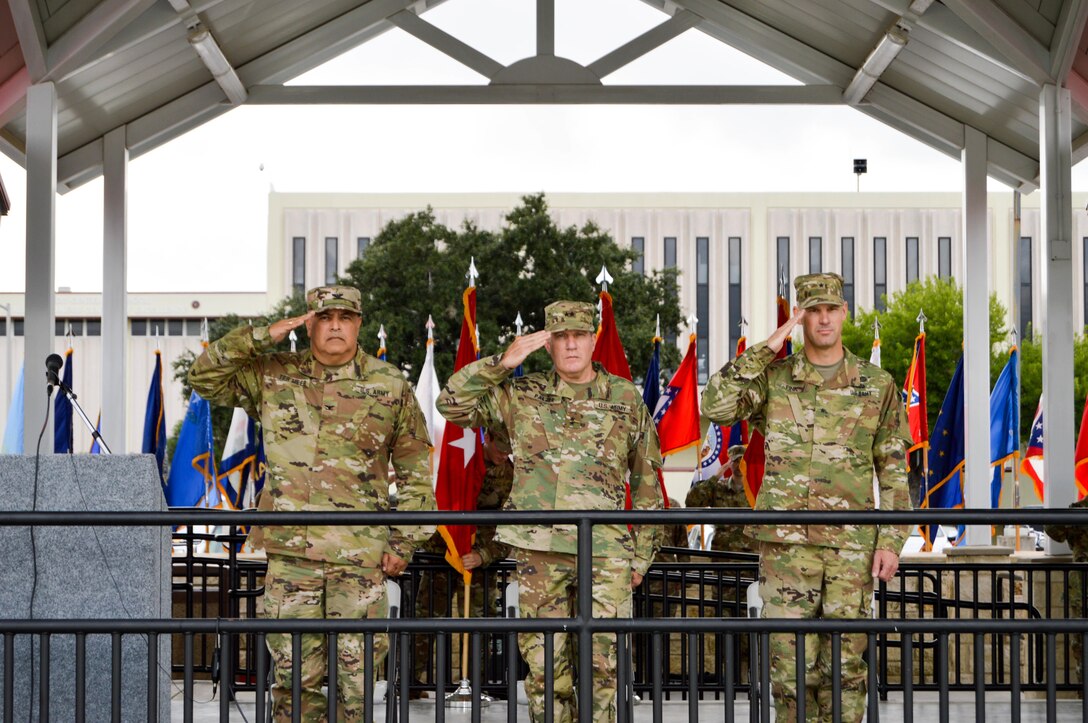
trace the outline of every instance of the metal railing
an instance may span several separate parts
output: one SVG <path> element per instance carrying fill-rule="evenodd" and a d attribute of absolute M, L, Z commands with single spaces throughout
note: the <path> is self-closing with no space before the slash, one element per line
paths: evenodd
<path fill-rule="evenodd" d="M 870 720 L 887 690 L 902 690 L 905 719 L 910 719 L 915 692 L 932 687 L 937 694 L 941 720 L 948 720 L 948 694 L 955 689 L 975 690 L 976 719 L 984 721 L 984 703 L 1007 694 L 1016 721 L 1019 717 L 1021 692 L 1038 685 L 1045 691 L 1048 718 L 1057 708 L 1059 646 L 1081 642 L 1082 670 L 1088 667 L 1088 621 L 1048 619 L 1031 605 L 1017 602 L 1007 586 L 1023 568 L 974 565 L 975 571 L 989 573 L 993 586 L 989 601 L 976 593 L 971 604 L 920 586 L 908 591 L 907 580 L 937 580 L 935 570 L 904 571 L 899 590 L 880 585 L 880 611 L 894 619 L 858 620 L 784 620 L 735 617 L 648 617 L 628 619 L 593 619 L 590 595 L 579 595 L 576 614 L 570 619 L 518 619 L 491 617 L 462 619 L 302 620 L 238 619 L 229 599 L 226 608 L 236 615 L 208 620 L 2 620 L 4 720 L 12 720 L 15 638 L 34 635 L 39 645 L 39 709 L 48 710 L 50 640 L 55 636 L 75 636 L 78 672 L 80 643 L 88 635 L 110 635 L 118 651 L 125 636 L 144 635 L 148 642 L 148 719 L 158 720 L 151 699 L 156 691 L 157 635 L 181 635 L 186 720 L 191 720 L 195 635 L 218 635 L 221 673 L 233 680 L 235 642 L 252 635 L 250 650 L 263 650 L 267 633 L 289 633 L 297 643 L 301 634 L 324 634 L 331 651 L 341 634 L 363 634 L 372 653 L 374 634 L 395 635 L 398 657 L 405 661 L 412 634 L 436 633 L 436 658 L 447 656 L 446 635 L 469 633 L 473 652 L 470 675 L 477 697 L 485 684 L 481 667 L 483 635 L 504 640 L 506 650 L 515 650 L 518 632 L 578 632 L 577 660 L 590 661 L 592 633 L 616 634 L 620 661 L 632 656 L 639 662 L 634 670 L 620 664 L 618 690 L 640 689 L 652 697 L 652 718 L 660 721 L 668 682 L 662 674 L 668 635 L 682 640 L 687 677 L 679 687 L 688 701 L 688 718 L 698 720 L 700 695 L 705 689 L 700 641 L 718 635 L 723 661 L 735 661 L 742 641 L 748 640 L 756 684 L 748 686 L 750 719 L 769 720 L 770 700 L 762 681 L 768 681 L 770 634 L 794 635 L 803 654 L 805 634 L 829 634 L 834 648 L 844 634 L 866 634 L 868 647 Z M 679 512 L 477 512 L 473 513 L 395 512 L 228 513 L 178 510 L 160 513 L 0 512 L 0 526 L 111 526 L 260 524 L 315 525 L 459 524 L 575 524 L 578 532 L 578 588 L 590 590 L 592 524 L 664 524 L 676 522 Z M 805 524 L 1031 523 L 1088 524 L 1088 513 L 1074 511 L 976 510 L 908 512 L 779 512 L 685 509 L 681 518 L 688 523 Z M 663 570 L 658 593 L 645 583 L 644 612 L 659 603 L 664 613 L 673 598 L 686 606 L 688 586 L 706 584 L 705 565 L 693 569 Z M 1010 661 L 1018 661 L 1025 640 L 1031 657 L 1041 662 L 1024 678 L 1019 664 L 1002 667 L 997 687 L 986 672 L 987 640 L 991 651 L 1008 649 Z M 729 586 L 716 576 L 716 605 L 739 611 L 739 587 L 753 569 L 751 563 L 713 563 L 733 567 L 734 581 Z M 393 664 L 397 682 L 389 696 L 388 714 L 407 720 L 411 676 Z M 932 651 L 933 681 L 903 675 L 896 686 L 887 662 L 890 651 L 898 652 L 901 670 L 916 671 L 915 661 Z M 961 639 L 974 643 L 971 678 L 948 676 L 950 656 L 959 655 Z M 739 687 L 733 675 L 722 675 L 723 719 L 732 721 Z M 973 610 L 972 618 L 911 619 L 909 606 L 945 611 Z M 261 715 L 267 675 L 265 656 L 253 656 L 253 682 Z M 505 694 L 513 702 L 517 677 L 515 656 L 506 656 Z M 1088 688 L 1083 675 L 1076 685 L 1067 671 L 1061 686 L 1078 690 L 1088 720 Z M 592 690 L 590 665 L 578 665 L 577 688 Z M 1044 576 L 1082 574 L 1083 570 L 1038 566 Z M 632 720 L 631 698 L 621 696 L 620 720 Z M 580 718 L 589 719 L 592 697 L 578 699 Z M 220 696 L 221 720 L 229 715 L 230 695 Z M 436 666 L 436 685 L 443 690 L 446 666 Z M 114 666 L 111 688 L 119 691 L 120 669 Z M 832 681 L 839 682 L 839 659 L 834 655 Z M 374 660 L 366 656 L 368 689 Z M 516 705 L 508 706 L 508 719 L 517 720 Z M 435 706 L 435 719 L 444 720 L 443 706 Z M 330 688 L 335 690 L 336 670 L 330 668 Z M 978 618 L 979 611 L 992 612 L 994 619 Z M 692 597 L 702 607 L 705 594 Z M 798 676 L 798 690 L 804 689 L 803 675 Z M 941 566 L 941 575 L 957 566 Z M 368 717 L 374 700 L 368 695 Z"/>

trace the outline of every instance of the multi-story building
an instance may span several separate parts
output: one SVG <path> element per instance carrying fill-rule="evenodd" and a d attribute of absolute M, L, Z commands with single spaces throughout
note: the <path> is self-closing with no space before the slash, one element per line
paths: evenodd
<path fill-rule="evenodd" d="M 809 272 L 834 271 L 843 275 L 851 309 L 871 309 L 912 280 L 928 276 L 958 277 L 963 269 L 962 195 L 955 193 L 862 193 L 646 194 L 548 194 L 551 214 L 561 226 L 592 221 L 641 254 L 634 267 L 643 272 L 672 267 L 679 269 L 683 313 L 697 315 L 700 382 L 732 356 L 742 319 L 748 321 L 750 339 L 763 339 L 773 330 L 775 294 L 781 278 L 787 295 L 792 296 L 792 277 Z M 518 194 L 270 194 L 268 291 L 271 299 L 333 279 L 361 254 L 389 221 L 430 205 L 440 223 L 457 228 L 465 219 L 483 228 L 500 229 L 506 213 L 520 202 Z M 1018 233 L 1016 229 L 1013 192 L 988 195 L 989 285 L 1009 311 L 1008 325 L 1023 332 L 1038 326 L 1042 242 L 1039 236 L 1038 194 L 1023 199 Z M 1074 199 L 1074 242 L 1075 326 L 1082 329 L 1088 316 L 1088 213 L 1082 193 Z"/>

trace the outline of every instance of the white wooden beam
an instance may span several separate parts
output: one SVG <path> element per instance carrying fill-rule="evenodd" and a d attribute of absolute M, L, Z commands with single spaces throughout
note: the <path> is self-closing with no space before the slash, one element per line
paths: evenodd
<path fill-rule="evenodd" d="M 391 28 L 387 18 L 413 4 L 413 0 L 370 0 L 303 35 L 237 68 L 238 75 L 247 87 L 262 83 L 282 83 L 335 57 Z M 127 137 L 130 159 L 134 159 L 174 137 L 224 113 L 232 107 L 223 103 L 222 91 L 216 82 L 210 82 L 138 118 L 129 121 Z M 58 160 L 59 182 L 73 188 L 98 176 L 102 170 L 102 142 L 99 138 L 64 155 Z M 429 5 L 438 5 L 438 0 L 430 0 Z"/>
<path fill-rule="evenodd" d="M 597 77 L 603 78 L 678 36 L 689 29 L 696 26 L 701 20 L 700 16 L 682 9 L 667 20 L 605 55 L 587 66 Z"/>
<path fill-rule="evenodd" d="M 9 0 L 9 7 L 14 23 L 24 61 L 29 72 L 31 81 L 36 82 L 44 77 L 47 69 L 46 56 L 46 41 L 37 9 L 37 3 L 33 0 Z"/>
<path fill-rule="evenodd" d="M 990 0 L 944 0 L 943 4 L 950 10 L 975 29 L 1012 61 L 1016 68 L 1040 85 L 1051 80 L 1051 60 L 1049 51 L 995 3 Z"/>
<path fill-rule="evenodd" d="M 1040 212 L 1040 232 L 1043 248 L 1036 258 L 1040 259 L 1041 330 L 1043 341 L 1043 408 L 1046 437 L 1044 508 L 1063 509 L 1078 498 L 1074 478 L 1074 398 L 1070 392 L 1073 388 L 1073 344 L 1071 146 L 1070 99 L 1068 90 L 1047 83 L 1041 90 L 1039 98 L 1042 202 Z M 1052 554 L 1066 552 L 1065 546 L 1050 542 L 1047 551 Z"/>
<path fill-rule="evenodd" d="M 388 20 L 401 29 L 485 77 L 489 79 L 495 76 L 504 66 L 483 53 L 409 11 L 405 10 L 394 14 Z"/>
<path fill-rule="evenodd" d="M 126 345 L 128 320 L 127 305 L 127 187 L 128 153 L 126 146 L 126 129 L 122 126 L 104 135 L 104 147 L 103 222 L 102 369 L 101 433 L 115 455 L 127 452 Z"/>
<path fill-rule="evenodd" d="M 1072 68 L 1088 18 L 1088 0 L 1066 0 L 1062 5 L 1060 14 L 1049 50 L 1051 58 L 1050 74 L 1059 86 L 1063 85 Z"/>
<path fill-rule="evenodd" d="M 781 86 L 647 86 L 572 84 L 527 84 L 472 86 L 302 86 L 258 85 L 250 88 L 249 105 L 274 105 L 395 104 L 418 105 L 467 104 L 631 104 L 640 105 L 702 104 L 707 105 L 750 104 L 841 105 L 841 89 L 830 85 Z"/>
<path fill-rule="evenodd" d="M 964 485 L 965 507 L 986 510 L 990 505 L 990 470 L 989 397 L 989 292 L 988 283 L 989 271 L 987 221 L 987 138 L 981 131 L 966 126 L 962 164 L 964 182 L 962 224 L 962 237 L 964 265 L 963 292 L 965 452 Z M 967 528 L 966 541 L 968 545 L 990 545 L 990 527 L 974 525 Z"/>
<path fill-rule="evenodd" d="M 47 356 L 54 352 L 55 326 L 55 234 L 57 127 L 56 91 L 53 82 L 32 85 L 27 92 L 27 138 L 24 362 L 25 376 L 24 435 L 24 454 L 34 454 L 39 433 L 44 428 L 40 451 L 43 455 L 52 453 L 54 448 L 53 423 L 45 408 L 46 388 L 44 363 Z"/>
<path fill-rule="evenodd" d="M 90 58 L 107 42 L 118 33 L 130 22 L 156 4 L 156 0 L 105 0 L 97 5 L 51 45 L 46 52 L 46 79 L 58 80 Z"/>
<path fill-rule="evenodd" d="M 554 0 L 536 0 L 536 56 L 555 56 L 555 5 Z"/>
<path fill-rule="evenodd" d="M 679 5 L 702 16 L 706 21 L 697 26 L 700 31 L 752 56 L 803 82 L 813 84 L 832 84 L 844 89 L 854 75 L 853 68 L 726 4 L 711 0 L 673 0 Z M 963 147 L 962 123 L 903 93 L 879 82 L 869 91 L 868 102 L 857 109 L 958 160 Z M 1038 162 L 992 138 L 988 142 L 988 161 L 990 175 L 1015 188 L 1033 189 L 1037 183 Z M 1025 175 L 1023 169 L 1029 166 L 1035 170 Z M 938 6 L 933 6 L 926 13 L 927 17 Z"/>

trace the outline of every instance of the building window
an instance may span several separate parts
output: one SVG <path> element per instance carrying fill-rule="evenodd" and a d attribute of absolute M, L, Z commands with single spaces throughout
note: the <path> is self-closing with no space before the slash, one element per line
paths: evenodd
<path fill-rule="evenodd" d="M 727 351 L 728 356 L 732 357 L 735 353 L 741 333 L 742 307 L 742 277 L 741 273 L 742 253 L 740 237 L 729 237 L 728 242 L 728 307 L 729 331 L 728 336 L 730 345 Z"/>
<path fill-rule="evenodd" d="M 1019 330 L 1021 338 L 1027 340 L 1033 337 L 1034 330 L 1032 324 L 1032 237 L 1021 237 L 1019 252 L 1020 278 L 1019 284 L 1020 294 Z"/>
<path fill-rule="evenodd" d="M 664 237 L 664 267 L 667 269 L 674 269 L 677 265 L 677 246 L 675 237 Z M 674 329 L 670 328 L 665 331 L 665 341 L 669 344 L 676 345 L 676 333 Z"/>
<path fill-rule="evenodd" d="M 325 237 L 325 284 L 336 284 L 338 275 L 338 241 L 337 237 Z"/>
<path fill-rule="evenodd" d="M 101 336 L 101 319 L 88 319 L 86 322 L 86 336 Z"/>
<path fill-rule="evenodd" d="M 645 251 L 645 241 L 644 237 L 632 237 L 631 249 L 638 254 L 637 258 L 632 262 L 632 271 L 641 275 L 645 273 L 645 265 L 644 261 Z"/>
<path fill-rule="evenodd" d="M 906 237 L 906 282 L 909 283 L 919 280 L 919 241 L 918 237 Z"/>
<path fill-rule="evenodd" d="M 777 240 L 776 276 L 775 281 L 777 293 L 783 296 L 786 299 L 788 307 L 790 300 L 790 238 L 779 236 Z"/>
<path fill-rule="evenodd" d="M 24 336 L 24 327 L 25 319 L 13 319 L 14 336 Z"/>
<path fill-rule="evenodd" d="M 187 319 L 185 322 L 185 336 L 199 337 L 201 334 L 201 321 L 198 319 Z"/>
<path fill-rule="evenodd" d="M 841 269 L 844 282 L 843 294 L 849 313 L 852 319 L 855 312 L 855 282 L 854 237 L 841 237 Z"/>
<path fill-rule="evenodd" d="M 367 250 L 369 246 L 371 241 L 370 237 L 357 237 L 357 258 L 362 258 Z"/>
<path fill-rule="evenodd" d="M 696 305 L 697 367 L 698 383 L 705 384 L 709 377 L 709 340 L 708 336 L 709 320 L 709 237 L 696 237 Z"/>
<path fill-rule="evenodd" d="M 822 273 L 823 269 L 822 264 L 822 237 L 814 237 L 809 237 L 809 273 Z"/>
<path fill-rule="evenodd" d="M 305 237 L 294 237 L 292 241 L 292 289 L 294 294 L 304 294 L 306 290 L 305 265 Z"/>
<path fill-rule="evenodd" d="M 882 312 L 886 310 L 887 279 L 887 261 L 886 257 L 887 247 L 887 237 L 874 237 L 873 244 L 873 257 L 874 297 L 874 308 L 878 311 Z"/>
<path fill-rule="evenodd" d="M 167 334 L 170 336 L 184 336 L 184 320 L 180 319 L 169 319 L 167 322 Z"/>
<path fill-rule="evenodd" d="M 951 237 L 938 237 L 938 277 L 941 279 L 950 279 L 952 275 L 952 264 L 951 260 L 952 256 L 952 241 Z"/>
<path fill-rule="evenodd" d="M 130 323 L 130 332 L 132 336 L 147 336 L 147 321 L 144 319 L 132 319 Z"/>
<path fill-rule="evenodd" d="M 84 335 L 84 319 L 55 319 L 55 336 L 59 337 L 63 337 L 70 333 L 74 337 Z"/>

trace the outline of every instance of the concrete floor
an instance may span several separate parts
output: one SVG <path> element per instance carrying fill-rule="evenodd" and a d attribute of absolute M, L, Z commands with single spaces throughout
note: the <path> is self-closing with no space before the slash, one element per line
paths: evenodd
<path fill-rule="evenodd" d="M 213 700 L 210 684 L 198 681 L 194 688 L 194 723 L 212 723 L 220 720 L 218 695 Z M 949 717 L 952 721 L 972 720 L 975 716 L 974 693 L 955 693 L 950 696 Z M 915 695 L 913 714 L 916 721 L 934 721 L 938 719 L 938 707 L 936 693 Z M 1008 693 L 995 693 L 987 699 L 985 714 L 988 721 L 1011 720 Z M 229 720 L 233 723 L 254 723 L 254 693 L 240 693 L 237 707 L 232 704 Z M 880 705 L 880 723 L 898 723 L 903 721 L 903 696 L 894 694 Z M 687 701 L 673 700 L 662 703 L 663 723 L 682 723 L 690 720 Z M 1070 723 L 1084 720 L 1081 700 L 1058 700 L 1056 721 Z M 1021 703 L 1021 720 L 1027 723 L 1046 720 L 1046 700 L 1024 699 Z M 722 701 L 706 700 L 699 704 L 699 721 L 724 721 L 724 705 Z M 434 721 L 435 708 L 433 699 L 411 702 L 411 721 Z M 498 701 L 483 709 L 481 718 L 484 723 L 505 723 L 507 716 L 506 702 Z M 635 707 L 635 722 L 651 723 L 653 714 L 652 705 L 647 702 Z M 451 723 L 469 723 L 472 712 L 446 709 L 445 719 Z M 734 707 L 735 720 L 741 723 L 748 721 L 749 709 L 747 701 L 737 700 Z M 172 721 L 184 721 L 181 693 L 176 691 L 172 706 Z M 529 721 L 527 709 L 520 705 L 518 721 Z M 377 721 L 384 721 L 384 703 L 375 712 Z"/>

